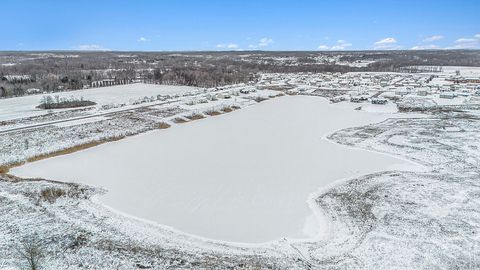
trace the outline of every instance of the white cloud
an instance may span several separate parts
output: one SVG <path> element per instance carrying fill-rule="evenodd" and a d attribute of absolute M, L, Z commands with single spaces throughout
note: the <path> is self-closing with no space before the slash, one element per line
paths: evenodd
<path fill-rule="evenodd" d="M 260 39 L 257 44 L 250 44 L 248 47 L 252 49 L 260 48 L 262 47 L 266 47 L 274 43 L 273 39 L 271 38 L 263 37 L 265 38 Z"/>
<path fill-rule="evenodd" d="M 474 38 L 462 38 L 458 39 L 454 42 L 458 44 L 463 43 L 469 43 L 478 41 Z"/>
<path fill-rule="evenodd" d="M 228 49 L 232 50 L 239 49 L 239 45 L 238 44 L 230 43 L 228 44 L 217 44 L 216 47 L 220 49 Z"/>
<path fill-rule="evenodd" d="M 138 40 L 138 42 L 148 42 L 151 40 L 145 37 L 140 37 Z"/>
<path fill-rule="evenodd" d="M 422 42 L 426 42 L 427 43 L 436 41 L 444 39 L 444 36 L 440 35 L 434 35 L 423 39 Z"/>
<path fill-rule="evenodd" d="M 87 51 L 109 51 L 111 50 L 100 45 L 94 44 L 85 44 L 83 45 L 79 45 L 73 48 L 76 50 Z"/>
<path fill-rule="evenodd" d="M 330 46 L 323 44 L 319 45 L 318 48 L 320 50 L 335 50 L 333 51 L 345 50 L 352 46 L 353 44 L 348 42 L 344 40 L 337 40 L 336 44 L 332 45 L 334 46 Z"/>
<path fill-rule="evenodd" d="M 273 43 L 273 39 L 269 38 L 262 38 L 259 43 L 258 46 L 263 47 L 269 46 L 269 45 Z"/>
<path fill-rule="evenodd" d="M 475 38 L 460 38 L 456 40 L 455 39 L 454 45 L 448 48 L 449 49 L 476 49 L 480 48 L 480 37 L 478 34 L 473 37 Z"/>
<path fill-rule="evenodd" d="M 397 43 L 397 40 L 395 38 L 389 37 L 387 38 L 385 38 L 376 42 L 375 41 L 375 45 L 393 44 Z"/>
<path fill-rule="evenodd" d="M 395 38 L 391 37 L 387 37 L 387 38 L 382 39 L 374 43 L 374 49 L 379 50 L 391 50 L 403 48 L 397 44 L 397 40 Z"/>
<path fill-rule="evenodd" d="M 409 49 L 414 50 L 438 50 L 442 48 L 437 45 L 433 44 L 428 44 L 430 45 L 418 45 L 411 48 Z"/>

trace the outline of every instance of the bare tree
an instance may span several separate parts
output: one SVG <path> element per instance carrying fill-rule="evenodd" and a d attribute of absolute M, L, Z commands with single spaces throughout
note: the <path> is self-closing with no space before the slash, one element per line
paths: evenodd
<path fill-rule="evenodd" d="M 37 236 L 33 236 L 26 239 L 19 244 L 16 248 L 16 250 L 22 262 L 27 269 L 34 270 L 39 270 L 41 261 L 44 257 L 44 253 L 41 246 L 41 243 Z"/>

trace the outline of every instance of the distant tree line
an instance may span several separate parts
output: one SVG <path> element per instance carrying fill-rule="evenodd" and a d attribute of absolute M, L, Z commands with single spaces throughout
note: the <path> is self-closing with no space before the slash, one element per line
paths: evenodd
<path fill-rule="evenodd" d="M 260 51 L 244 52 L 84 52 L 0 52 L 0 97 L 17 96 L 29 94 L 29 89 L 39 89 L 43 92 L 55 92 L 73 90 L 91 87 L 106 86 L 135 82 L 139 82 L 206 87 L 215 87 L 229 84 L 244 83 L 255 81 L 261 72 L 293 73 L 298 72 L 322 73 L 327 72 L 378 71 L 416 72 L 414 69 L 404 68 L 415 66 L 443 66 L 447 65 L 466 66 L 480 66 L 480 51 L 472 50 L 440 51 L 380 51 L 336 52 L 264 52 Z M 318 61 L 318 58 L 339 58 L 341 62 L 375 61 L 364 67 L 358 67 Z"/>

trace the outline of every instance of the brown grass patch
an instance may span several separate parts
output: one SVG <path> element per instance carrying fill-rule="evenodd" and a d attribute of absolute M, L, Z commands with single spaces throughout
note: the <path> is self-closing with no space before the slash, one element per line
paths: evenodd
<path fill-rule="evenodd" d="M 234 105 L 230 107 L 234 110 L 242 109 L 241 108 L 241 107 L 236 105 Z"/>
<path fill-rule="evenodd" d="M 43 154 L 28 158 L 26 161 L 22 162 L 13 163 L 0 166 L 0 175 L 8 175 L 9 169 L 20 166 L 28 162 L 34 162 L 53 157 L 69 154 L 82 150 L 94 147 L 104 143 L 117 141 L 126 137 L 124 136 L 117 136 L 119 137 L 114 137 L 97 141 L 90 142 L 83 144 L 60 150 L 44 154 Z"/>
<path fill-rule="evenodd" d="M 187 120 L 181 117 L 177 117 L 173 119 L 173 122 L 177 124 L 179 124 L 188 122 Z"/>
<path fill-rule="evenodd" d="M 213 110 L 209 110 L 204 112 L 206 115 L 213 116 L 221 115 L 221 112 Z"/>
<path fill-rule="evenodd" d="M 159 122 L 158 129 L 166 129 L 171 127 L 171 125 L 167 123 L 163 122 L 161 122 L 160 124 Z"/>
<path fill-rule="evenodd" d="M 220 110 L 226 113 L 232 112 L 234 110 L 230 107 L 224 107 Z"/>
<path fill-rule="evenodd" d="M 0 166 L 0 175 L 5 174 L 7 174 L 8 173 L 10 168 L 11 168 L 11 166 L 3 165 L 4 166 Z"/>
<path fill-rule="evenodd" d="M 79 151 L 94 147 L 107 142 L 117 141 L 124 138 L 124 136 L 118 136 L 120 137 L 115 137 L 98 141 L 89 142 L 84 144 L 79 145 L 64 149 L 32 157 L 27 159 L 27 162 L 32 162 L 42 160 L 48 158 L 64 155 L 73 153 Z"/>
<path fill-rule="evenodd" d="M 8 174 L 9 170 L 12 168 L 20 166 L 28 162 L 33 162 L 53 157 L 73 153 L 82 150 L 90 148 L 107 142 L 117 141 L 125 137 L 120 135 L 119 137 L 115 137 L 98 141 L 95 141 L 79 145 L 64 149 L 56 151 L 49 153 L 43 154 L 28 158 L 25 162 L 21 162 L 4 165 L 0 166 L 0 174 L 4 175 Z"/>
<path fill-rule="evenodd" d="M 67 192 L 64 190 L 59 188 L 55 188 L 51 187 L 52 188 L 46 188 L 40 191 L 40 198 L 45 201 L 47 201 L 51 203 L 53 203 L 59 198 L 67 195 Z"/>
<path fill-rule="evenodd" d="M 205 118 L 206 117 L 201 114 L 194 113 L 185 117 L 191 120 L 197 120 Z"/>

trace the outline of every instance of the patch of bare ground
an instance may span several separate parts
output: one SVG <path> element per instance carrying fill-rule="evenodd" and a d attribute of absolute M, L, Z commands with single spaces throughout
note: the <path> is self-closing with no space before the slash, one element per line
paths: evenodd
<path fill-rule="evenodd" d="M 158 129 L 166 129 L 171 127 L 171 125 L 167 123 L 163 122 L 162 122 L 158 124 Z"/>
<path fill-rule="evenodd" d="M 186 116 L 185 117 L 191 120 L 197 120 L 205 118 L 206 117 L 201 114 L 195 113 L 194 113 Z"/>

